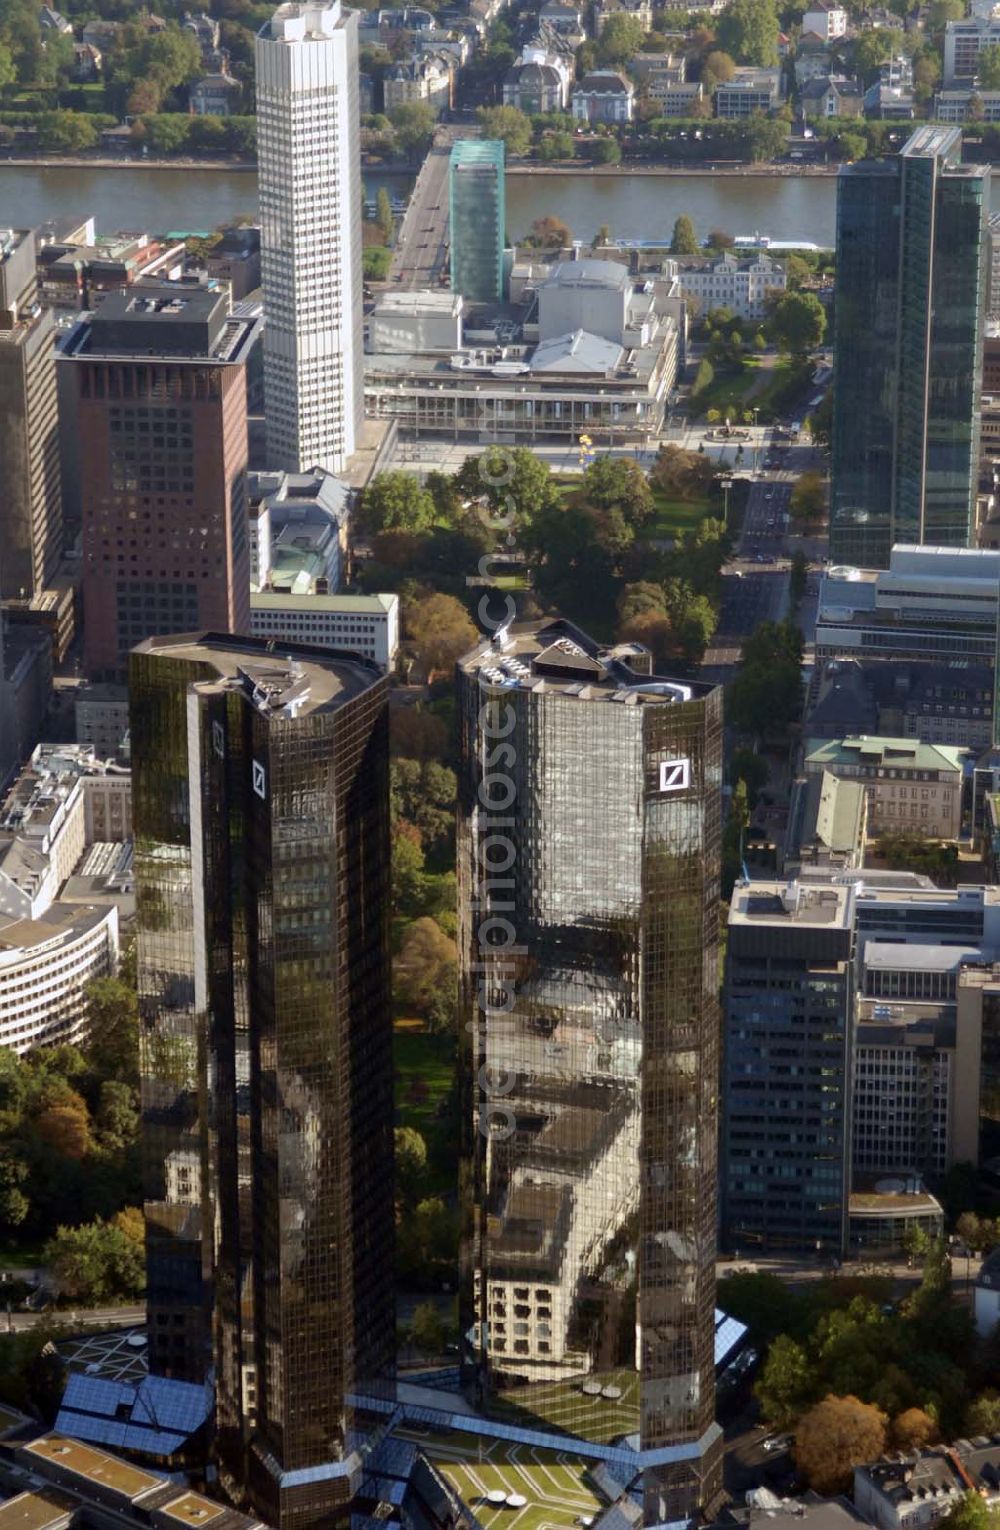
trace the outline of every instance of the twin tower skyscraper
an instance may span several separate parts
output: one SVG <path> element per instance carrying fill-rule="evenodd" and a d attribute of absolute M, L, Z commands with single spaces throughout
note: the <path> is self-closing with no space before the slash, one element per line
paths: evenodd
<path fill-rule="evenodd" d="M 484 640 L 457 666 L 460 1155 L 460 1376 L 432 1394 L 442 1416 L 474 1413 L 479 1431 L 608 1461 L 641 1493 L 647 1526 L 689 1518 L 709 1506 L 721 1483 L 721 1434 L 713 1418 L 722 714 L 718 689 L 657 678 L 638 645 L 606 650 L 565 621 L 518 624 Z M 372 663 L 348 654 L 209 635 L 148 639 L 133 652 L 130 668 L 150 1359 L 155 1372 L 199 1381 L 215 1376 L 219 1481 L 279 1530 L 396 1517 L 367 1466 L 389 1430 L 407 1424 L 415 1395 L 395 1374 L 388 683 Z"/>

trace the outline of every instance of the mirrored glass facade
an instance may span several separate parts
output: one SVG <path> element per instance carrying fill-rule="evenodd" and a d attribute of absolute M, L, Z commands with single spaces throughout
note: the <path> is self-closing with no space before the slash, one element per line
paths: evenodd
<path fill-rule="evenodd" d="M 503 141 L 460 139 L 452 146 L 449 169 L 451 290 L 470 301 L 484 302 L 499 301 L 503 296 L 503 254 L 505 235 L 505 150 Z"/>
<path fill-rule="evenodd" d="M 718 943 L 721 692 L 706 686 L 677 687 L 648 675 L 648 654 L 633 648 L 604 651 L 567 622 L 512 628 L 459 664 L 462 759 L 459 822 L 459 935 L 461 970 L 463 1116 L 461 1305 L 464 1379 L 470 1399 L 492 1416 L 604 1442 L 625 1437 L 644 1450 L 681 1445 L 683 1460 L 646 1473 L 647 1522 L 680 1519 L 708 1502 L 719 1485 L 721 1456 L 714 1418 L 714 1325 L 719 988 Z"/>
<path fill-rule="evenodd" d="M 838 370 L 834 407 L 830 560 L 868 567 L 887 567 L 893 542 L 965 546 L 971 541 L 978 473 L 982 325 L 989 280 L 988 228 L 990 167 L 961 164 L 961 130 L 927 125 L 916 130 L 895 160 L 859 162 L 842 170 L 838 183 L 836 342 Z"/>
<path fill-rule="evenodd" d="M 388 937 L 388 751 L 386 683 L 374 663 L 318 649 L 269 650 L 268 643 L 214 637 L 150 640 L 131 655 L 130 696 L 134 781 L 151 1368 L 199 1380 L 215 1364 L 219 1472 L 226 1487 L 279 1529 L 333 1523 L 359 1483 L 356 1425 L 348 1393 L 391 1398 L 394 1348 L 391 1018 Z"/>

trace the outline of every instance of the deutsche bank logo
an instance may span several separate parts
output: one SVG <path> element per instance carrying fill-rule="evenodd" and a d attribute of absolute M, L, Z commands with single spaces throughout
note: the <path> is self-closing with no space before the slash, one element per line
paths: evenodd
<path fill-rule="evenodd" d="M 659 789 L 660 793 L 675 792 L 685 790 L 690 787 L 690 760 L 686 758 L 661 761 L 659 768 Z"/>
<path fill-rule="evenodd" d="M 264 801 L 266 798 L 266 775 L 264 765 L 255 760 L 252 763 L 252 785 L 254 793 Z"/>
<path fill-rule="evenodd" d="M 224 734 L 222 726 L 216 719 L 212 724 L 212 735 L 214 751 L 218 757 L 223 758 L 225 753 L 224 742 Z"/>

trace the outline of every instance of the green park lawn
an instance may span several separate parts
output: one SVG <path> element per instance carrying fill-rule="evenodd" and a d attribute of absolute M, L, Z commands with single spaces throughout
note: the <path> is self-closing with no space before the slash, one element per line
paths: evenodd
<path fill-rule="evenodd" d="M 455 1188 L 453 1143 L 449 1143 L 450 1128 L 437 1111 L 450 1092 L 455 1071 L 454 1047 L 450 1038 L 432 1035 L 417 1022 L 403 1019 L 396 1022 L 393 1044 L 397 1124 L 414 1128 L 424 1137 L 428 1150 L 427 1196 L 446 1193 Z"/>
<path fill-rule="evenodd" d="M 573 1457 L 571 1452 L 550 1452 L 523 1445 L 487 1440 L 465 1435 L 453 1435 L 446 1438 L 422 1437 L 418 1441 L 486 1530 L 573 1530 L 580 1517 L 595 1517 L 608 1505 L 590 1484 L 586 1463 Z M 522 1495 L 527 1502 L 521 1510 L 489 1506 L 486 1495 L 493 1489 Z"/>

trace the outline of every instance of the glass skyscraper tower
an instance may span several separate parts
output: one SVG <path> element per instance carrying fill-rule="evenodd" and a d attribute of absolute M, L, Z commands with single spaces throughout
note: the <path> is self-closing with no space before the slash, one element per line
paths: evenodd
<path fill-rule="evenodd" d="M 648 1524 L 683 1519 L 710 1501 L 721 1482 L 721 1435 L 714 1421 L 714 1328 L 719 1027 L 719 881 L 722 701 L 718 688 L 654 678 L 646 651 L 633 644 L 605 651 L 569 623 L 556 621 L 512 627 L 479 646 L 458 665 L 461 738 L 458 838 L 463 1108 L 461 1308 L 463 1378 L 470 1399 L 490 1415 L 601 1442 L 623 1437 L 637 1450 Z"/>
<path fill-rule="evenodd" d="M 359 1424 L 352 1397 L 391 1398 L 394 1354 L 392 1075 L 388 934 L 389 870 L 387 684 L 376 665 L 352 655 L 211 635 L 148 640 L 132 653 L 130 670 L 150 1366 L 154 1372 L 201 1381 L 214 1365 L 218 1456 L 222 1483 L 278 1530 L 333 1523 L 360 1483 Z"/>
<path fill-rule="evenodd" d="M 830 555 L 833 562 L 887 568 L 893 543 L 966 546 L 972 539 L 978 472 L 982 325 L 989 279 L 989 166 L 961 165 L 961 129 L 927 125 L 916 129 L 895 160 L 865 161 L 843 168 L 838 181 L 835 353 L 837 366 L 834 405 Z"/>
<path fill-rule="evenodd" d="M 460 139 L 452 147 L 449 168 L 451 290 L 471 301 L 484 302 L 499 301 L 503 296 L 503 256 L 505 236 L 505 149 L 502 141 Z"/>

